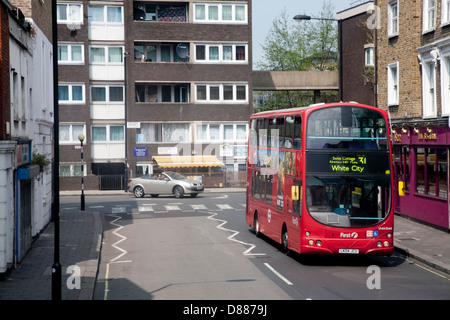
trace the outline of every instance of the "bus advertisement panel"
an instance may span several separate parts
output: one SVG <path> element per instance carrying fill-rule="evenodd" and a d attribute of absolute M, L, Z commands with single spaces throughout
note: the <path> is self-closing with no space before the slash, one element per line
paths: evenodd
<path fill-rule="evenodd" d="M 280 243 L 284 249 L 302 253 L 359 254 L 390 255 L 393 251 L 392 179 L 391 172 L 390 133 L 387 112 L 373 107 L 352 103 L 334 103 L 301 108 L 265 112 L 252 115 L 250 121 L 249 152 L 247 175 L 248 182 L 246 222 L 255 229 L 256 234 L 263 234 Z"/>

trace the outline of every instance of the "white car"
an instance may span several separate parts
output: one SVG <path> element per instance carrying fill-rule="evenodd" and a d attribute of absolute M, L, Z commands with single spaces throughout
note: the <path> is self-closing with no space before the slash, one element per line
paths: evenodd
<path fill-rule="evenodd" d="M 168 171 L 170 172 L 163 172 L 159 174 L 146 175 L 128 180 L 128 191 L 133 192 L 135 197 L 140 198 L 144 197 L 144 195 L 149 194 L 153 197 L 157 197 L 161 194 L 173 194 L 176 198 L 180 198 L 184 196 L 184 194 L 188 194 L 192 197 L 195 197 L 205 189 L 202 183 L 188 178 L 178 173 Z"/>

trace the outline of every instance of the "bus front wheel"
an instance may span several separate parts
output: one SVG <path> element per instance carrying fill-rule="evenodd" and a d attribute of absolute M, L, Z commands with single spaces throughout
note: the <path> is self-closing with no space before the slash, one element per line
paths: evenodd
<path fill-rule="evenodd" d="M 260 235 L 260 227 L 258 218 L 258 214 L 256 213 L 255 212 L 254 219 L 254 226 L 255 234 L 258 238 Z"/>

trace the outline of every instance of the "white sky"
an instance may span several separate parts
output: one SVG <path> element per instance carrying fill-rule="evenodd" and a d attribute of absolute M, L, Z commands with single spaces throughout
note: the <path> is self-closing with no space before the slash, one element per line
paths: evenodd
<path fill-rule="evenodd" d="M 252 0 L 253 10 L 252 14 L 253 20 L 253 67 L 255 70 L 255 64 L 262 59 L 262 46 L 275 18 L 279 16 L 284 8 L 293 17 L 298 14 L 306 14 L 314 17 L 318 17 L 323 5 L 324 0 Z M 346 0 L 333 0 L 331 1 L 334 6 L 334 12 L 336 13 L 352 7 L 364 1 Z"/>

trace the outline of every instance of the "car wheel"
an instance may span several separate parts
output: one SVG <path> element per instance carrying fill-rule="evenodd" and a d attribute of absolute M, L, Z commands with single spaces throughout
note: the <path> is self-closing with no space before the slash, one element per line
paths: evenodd
<path fill-rule="evenodd" d="M 184 191 L 182 187 L 180 186 L 175 186 L 173 189 L 173 193 L 176 198 L 180 198 L 184 196 Z"/>
<path fill-rule="evenodd" d="M 144 191 L 142 187 L 138 186 L 136 186 L 133 191 L 136 198 L 140 198 L 144 197 Z"/>
<path fill-rule="evenodd" d="M 260 235 L 260 227 L 258 218 L 258 214 L 256 213 L 255 212 L 254 221 L 254 226 L 255 234 L 258 238 Z"/>
<path fill-rule="evenodd" d="M 288 234 L 286 229 L 284 227 L 283 229 L 282 236 L 281 240 L 282 250 L 285 254 L 289 254 L 288 241 Z"/>

